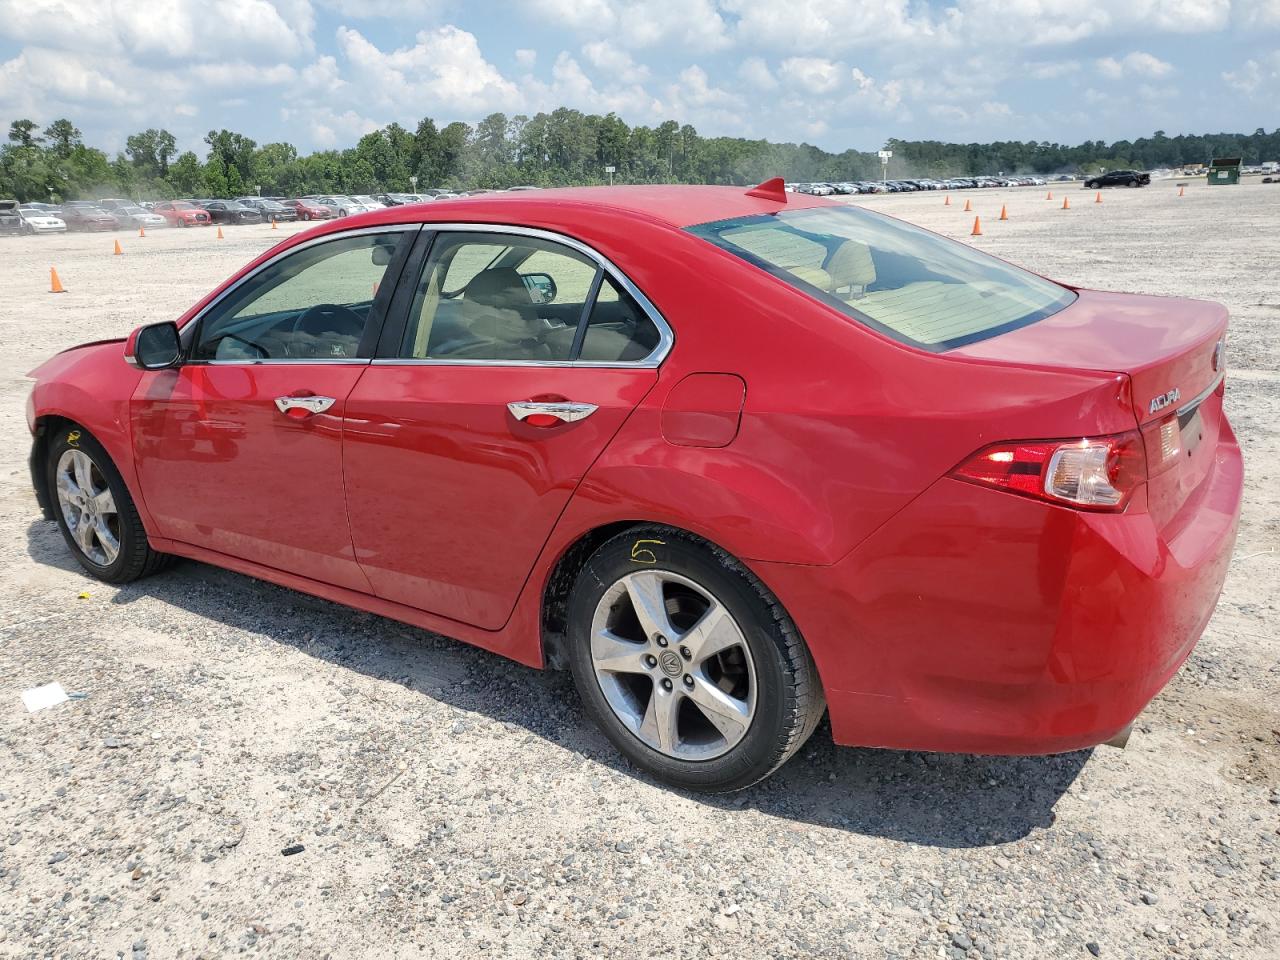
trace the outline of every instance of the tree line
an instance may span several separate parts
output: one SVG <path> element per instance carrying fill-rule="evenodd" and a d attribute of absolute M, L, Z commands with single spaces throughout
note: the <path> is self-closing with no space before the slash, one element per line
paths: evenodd
<path fill-rule="evenodd" d="M 258 144 L 246 135 L 224 129 L 208 132 L 204 159 L 191 150 L 179 152 L 173 133 L 155 128 L 132 134 L 115 157 L 84 143 L 81 131 L 65 118 L 43 127 L 30 119 L 13 120 L 0 153 L 0 197 L 46 201 L 113 196 L 143 198 L 267 196 L 398 191 L 433 188 L 465 189 L 606 183 L 606 166 L 615 167 L 615 183 L 675 182 L 746 185 L 779 175 L 792 182 L 878 179 L 882 170 L 876 152 L 852 150 L 832 153 L 811 145 L 700 135 L 691 125 L 668 121 L 653 127 L 629 126 L 614 113 L 601 116 L 561 108 L 531 117 L 494 113 L 474 125 L 456 121 L 441 127 L 426 117 L 411 131 L 396 122 L 360 138 L 354 147 L 301 154 L 288 142 Z M 1217 156 L 1241 156 L 1247 165 L 1280 158 L 1280 127 L 1268 134 L 1260 127 L 1252 134 L 1167 135 L 1162 131 L 1131 141 L 1090 141 L 1074 146 L 1045 142 L 952 143 L 890 139 L 884 146 L 893 152 L 889 177 L 907 177 L 1012 174 L 1094 173 L 1100 169 L 1176 167 L 1204 163 Z"/>

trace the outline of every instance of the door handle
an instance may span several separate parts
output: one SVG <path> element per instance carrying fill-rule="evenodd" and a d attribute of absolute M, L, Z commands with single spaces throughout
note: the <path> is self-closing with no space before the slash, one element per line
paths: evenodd
<path fill-rule="evenodd" d="M 576 422 L 584 419 L 596 411 L 597 406 L 589 403 L 566 401 L 521 401 L 507 403 L 508 410 L 515 419 L 528 422 L 536 426 L 552 426 L 554 421 L 567 422 Z"/>
<path fill-rule="evenodd" d="M 307 395 L 309 396 L 291 396 L 277 397 L 274 402 L 280 412 L 292 417 L 300 417 L 322 413 L 327 410 L 336 402 L 335 398 Z"/>

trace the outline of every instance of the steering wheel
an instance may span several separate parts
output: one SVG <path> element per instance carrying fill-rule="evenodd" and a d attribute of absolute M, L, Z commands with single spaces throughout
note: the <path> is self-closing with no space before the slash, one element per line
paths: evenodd
<path fill-rule="evenodd" d="M 345 306 L 329 303 L 324 303 L 309 307 L 296 318 L 292 327 L 292 333 L 305 335 L 318 341 L 330 337 L 352 338 L 358 343 L 364 331 L 365 321 L 356 312 Z"/>

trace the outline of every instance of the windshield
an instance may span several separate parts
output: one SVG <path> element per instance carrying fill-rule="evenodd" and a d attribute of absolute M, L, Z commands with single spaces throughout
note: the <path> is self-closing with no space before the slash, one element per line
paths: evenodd
<path fill-rule="evenodd" d="M 1076 297 L 1063 287 L 966 246 L 905 223 L 855 207 L 843 205 L 730 219 L 689 227 L 689 231 L 769 272 L 810 296 L 899 341 L 934 351 L 947 350 L 1029 324 L 1060 311 Z"/>

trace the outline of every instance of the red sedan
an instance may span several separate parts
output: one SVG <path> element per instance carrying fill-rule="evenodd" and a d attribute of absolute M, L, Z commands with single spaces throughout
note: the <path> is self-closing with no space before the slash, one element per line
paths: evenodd
<path fill-rule="evenodd" d="M 164 217 L 170 226 L 188 227 L 193 226 L 208 226 L 212 222 L 209 212 L 195 205 L 185 201 L 166 201 L 154 205 L 152 212 Z"/>
<path fill-rule="evenodd" d="M 705 791 L 741 788 L 769 774 L 798 749 L 827 710 L 839 744 L 962 752 L 1043 754 L 1116 741 L 1187 657 L 1215 608 L 1235 538 L 1242 488 L 1241 450 L 1223 413 L 1225 309 L 1217 304 L 1071 289 L 897 220 L 820 198 L 786 193 L 773 181 L 756 189 L 655 186 L 536 191 L 386 209 L 320 226 L 272 248 L 178 319 L 61 353 L 36 370 L 29 412 L 35 492 L 85 569 L 108 582 L 132 581 L 178 556 L 208 562 L 471 642 L 529 665 L 571 668 L 587 710 L 631 761 L 666 782 Z"/>
<path fill-rule="evenodd" d="M 297 219 L 306 221 L 315 220 L 327 220 L 332 218 L 333 214 L 332 209 L 315 201 L 303 198 L 305 199 L 292 199 L 280 201 L 285 206 L 297 211 Z"/>

